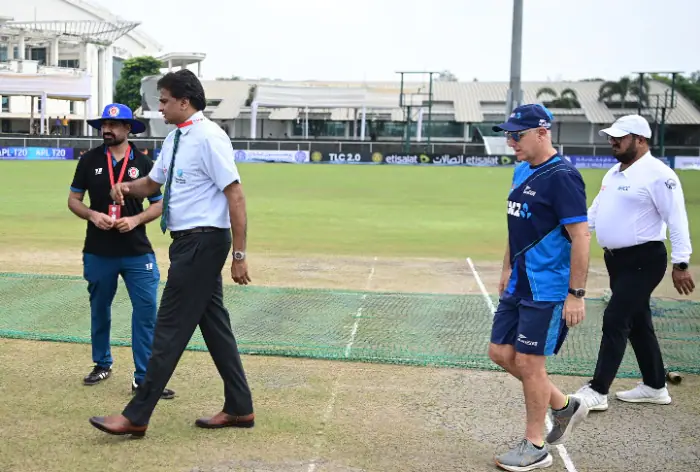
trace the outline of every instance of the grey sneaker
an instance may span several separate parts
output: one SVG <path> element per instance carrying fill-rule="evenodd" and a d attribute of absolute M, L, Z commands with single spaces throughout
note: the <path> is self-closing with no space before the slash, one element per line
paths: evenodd
<path fill-rule="evenodd" d="M 496 456 L 495 461 L 496 465 L 505 470 L 513 472 L 525 472 L 549 467 L 554 463 L 546 445 L 543 449 L 537 449 L 528 439 L 523 439 L 516 447 L 502 454 Z"/>
<path fill-rule="evenodd" d="M 551 418 L 552 420 L 552 428 L 546 438 L 546 442 L 552 445 L 558 445 L 565 442 L 573 429 L 586 418 L 589 410 L 587 406 L 579 399 L 573 396 L 569 396 L 569 404 L 564 410 L 558 411 L 552 410 Z"/>

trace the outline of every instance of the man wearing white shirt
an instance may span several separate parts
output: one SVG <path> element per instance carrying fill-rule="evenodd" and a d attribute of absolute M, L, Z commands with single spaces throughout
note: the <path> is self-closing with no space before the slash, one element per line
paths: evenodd
<path fill-rule="evenodd" d="M 667 252 L 664 241 L 668 227 L 672 249 L 671 255 L 673 283 L 678 293 L 688 295 L 694 290 L 694 282 L 688 268 L 692 251 L 686 210 L 680 180 L 673 170 L 650 154 L 648 142 L 651 132 L 648 122 L 640 115 L 628 115 L 620 118 L 610 127 L 599 132 L 600 136 L 607 136 L 618 163 L 609 170 L 603 179 L 601 189 L 588 211 L 589 228 L 595 231 L 598 242 L 603 249 L 612 295 L 604 313 L 600 350 L 593 379 L 574 394 L 592 410 L 604 411 L 608 409 L 607 394 L 622 361 L 628 338 L 635 353 L 644 380 L 635 389 L 615 393 L 619 400 L 637 403 L 670 404 L 671 400 L 665 382 L 665 371 L 660 348 L 654 331 L 650 307 L 651 294 L 662 280 L 667 269 Z"/>
<path fill-rule="evenodd" d="M 123 204 L 125 198 L 149 195 L 165 184 L 161 225 L 163 233 L 168 229 L 173 240 L 169 251 L 171 264 L 157 317 L 151 356 L 144 381 L 121 415 L 89 418 L 92 425 L 108 434 L 144 436 L 153 411 L 184 350 L 198 326 L 224 384 L 225 399 L 222 411 L 209 418 L 200 418 L 194 423 L 200 428 L 254 427 L 254 418 L 252 398 L 231 327 L 229 314 L 224 305 L 221 272 L 231 250 L 233 254 L 231 276 L 238 285 L 250 282 L 245 255 L 246 241 L 246 214 L 245 201 L 230 139 L 221 128 L 203 115 L 206 102 L 203 86 L 191 71 L 184 69 L 164 76 L 157 82 L 160 93 L 160 110 L 166 121 L 178 127 L 165 138 L 161 152 L 149 175 L 135 181 L 115 185 L 111 195 L 117 203 Z"/>

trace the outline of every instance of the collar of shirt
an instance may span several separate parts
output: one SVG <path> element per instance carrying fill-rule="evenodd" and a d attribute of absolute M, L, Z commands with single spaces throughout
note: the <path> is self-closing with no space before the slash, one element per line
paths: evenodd
<path fill-rule="evenodd" d="M 612 174 L 621 174 L 627 177 L 632 177 L 643 170 L 646 166 L 646 164 L 649 160 L 653 158 L 650 151 L 648 151 L 635 162 L 624 170 L 620 170 L 621 166 L 621 163 L 616 164 Z"/>
<path fill-rule="evenodd" d="M 182 135 L 186 135 L 193 127 L 197 122 L 201 122 L 205 119 L 204 115 L 202 111 L 197 111 L 187 120 L 178 127 L 180 130 Z"/>
<path fill-rule="evenodd" d="M 129 161 L 133 161 L 134 159 L 134 153 L 135 147 L 130 141 L 129 144 L 130 148 Z M 103 145 L 103 151 L 105 155 L 107 155 L 108 147 L 109 146 Z M 117 161 L 115 157 L 112 157 L 112 162 L 114 167 L 115 166 L 117 165 Z"/>

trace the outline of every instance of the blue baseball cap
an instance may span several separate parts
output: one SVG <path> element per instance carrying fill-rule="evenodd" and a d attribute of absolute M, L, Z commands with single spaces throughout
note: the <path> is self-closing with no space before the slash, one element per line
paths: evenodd
<path fill-rule="evenodd" d="M 527 104 L 515 108 L 506 122 L 492 127 L 493 131 L 499 131 L 516 132 L 539 127 L 550 128 L 554 119 L 552 114 L 545 106 L 538 104 Z"/>
<path fill-rule="evenodd" d="M 134 134 L 138 134 L 144 132 L 146 128 L 145 124 L 138 120 L 134 119 L 132 111 L 128 106 L 118 103 L 113 103 L 106 106 L 104 109 L 101 118 L 86 121 L 93 128 L 100 130 L 102 125 L 102 122 L 108 120 L 123 121 L 129 123 L 131 126 L 131 132 Z"/>

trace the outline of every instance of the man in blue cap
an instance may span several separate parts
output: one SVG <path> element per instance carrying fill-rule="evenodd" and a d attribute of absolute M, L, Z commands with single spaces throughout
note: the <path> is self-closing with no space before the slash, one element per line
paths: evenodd
<path fill-rule="evenodd" d="M 154 252 L 146 232 L 145 224 L 161 216 L 162 196 L 159 190 L 148 198 L 150 205 L 144 210 L 143 199 L 127 198 L 122 206 L 115 203 L 109 194 L 115 183 L 131 181 L 148 174 L 153 166 L 153 161 L 140 152 L 128 138 L 129 133 L 139 134 L 145 131 L 145 125 L 134 118 L 131 109 L 123 104 L 115 103 L 106 106 L 100 118 L 87 121 L 90 126 L 101 131 L 104 144 L 85 153 L 78 162 L 69 193 L 68 207 L 77 216 L 88 221 L 83 248 L 84 277 L 87 281 L 90 298 L 92 355 L 94 368 L 84 379 L 84 385 L 96 385 L 111 376 L 113 360 L 110 348 L 111 306 L 117 290 L 119 275 L 123 279 L 132 303 L 132 350 L 135 369 L 132 385 L 133 393 L 143 381 L 150 356 L 157 311 L 157 292 L 160 276 Z M 166 388 L 162 398 L 173 398 L 175 393 Z M 83 202 L 86 191 L 89 195 L 90 207 L 86 206 Z"/>
<path fill-rule="evenodd" d="M 502 131 L 519 162 L 515 169 L 507 205 L 508 240 L 499 287 L 499 305 L 494 315 L 489 351 L 490 358 L 522 382 L 526 406 L 527 425 L 524 438 L 512 449 L 496 456 L 496 464 L 508 471 L 527 471 L 550 466 L 553 461 L 543 437 L 548 405 L 552 410 L 551 417 L 553 426 L 545 441 L 552 445 L 564 443 L 573 428 L 587 416 L 588 410 L 578 399 L 564 395 L 549 379 L 545 367 L 546 357 L 558 354 L 569 328 L 581 323 L 585 315 L 584 297 L 588 268 L 590 237 L 587 221 L 587 205 L 584 181 L 577 169 L 553 149 L 551 137 L 552 113 L 540 104 L 528 104 L 516 108 L 506 122 L 493 127 L 493 131 Z"/>

